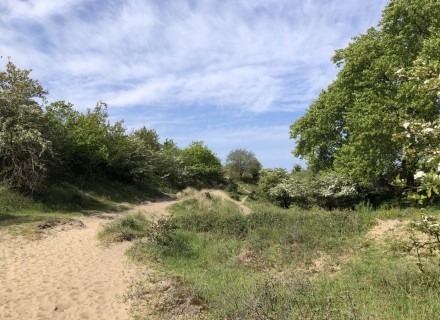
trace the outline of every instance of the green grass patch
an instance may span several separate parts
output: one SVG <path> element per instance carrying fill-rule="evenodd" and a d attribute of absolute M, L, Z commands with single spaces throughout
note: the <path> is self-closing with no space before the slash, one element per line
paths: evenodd
<path fill-rule="evenodd" d="M 145 237 L 149 231 L 149 223 L 145 216 L 139 212 L 140 213 L 127 214 L 105 225 L 102 230 L 98 234 L 98 239 L 102 242 L 106 244 L 117 242 L 130 241 L 134 239 Z"/>
<path fill-rule="evenodd" d="M 438 303 L 440 296 L 440 286 L 438 280 L 440 273 L 427 275 L 420 273 L 413 261 L 404 257 L 397 258 L 378 250 L 373 246 L 357 255 L 348 263 L 344 267 L 338 274 L 331 276 L 324 274 L 313 281 L 313 293 L 298 305 L 297 310 L 309 316 L 302 318 L 319 319 L 323 318 L 330 319 L 430 319 L 436 318 L 440 311 L 440 307 Z"/>
<path fill-rule="evenodd" d="M 365 233 L 376 224 L 376 215 L 371 211 L 336 211 L 285 209 L 262 203 L 253 202 L 253 214 L 246 216 L 242 215 L 238 206 L 231 202 L 215 197 L 208 193 L 203 193 L 195 197 L 174 205 L 171 209 L 172 215 L 170 219 L 160 221 L 150 230 L 149 241 L 136 243 L 128 252 L 131 257 L 139 261 L 156 261 L 170 276 L 182 278 L 194 296 L 206 303 L 207 307 L 204 316 L 214 319 L 271 319 L 293 319 L 302 318 L 319 319 L 328 314 L 338 319 L 355 315 L 348 300 L 348 296 L 354 302 L 354 297 L 345 295 L 346 289 L 342 284 L 352 285 L 356 282 L 354 273 L 348 283 L 347 276 L 311 279 L 312 273 L 308 271 L 316 259 L 324 255 L 329 256 L 337 266 L 345 263 L 336 261 L 342 256 L 356 254 L 369 246 L 363 244 Z M 334 287 L 341 290 L 333 292 L 321 291 L 321 283 L 335 281 Z M 345 311 L 333 315 L 328 311 L 335 307 L 340 307 Z M 337 296 L 340 302 L 327 302 L 326 297 Z M 366 277 L 363 281 L 370 282 Z"/>

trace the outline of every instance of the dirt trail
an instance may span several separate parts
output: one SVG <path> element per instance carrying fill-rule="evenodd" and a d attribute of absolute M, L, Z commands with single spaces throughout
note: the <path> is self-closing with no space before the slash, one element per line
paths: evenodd
<path fill-rule="evenodd" d="M 15 238 L 0 232 L 0 319 L 89 319 L 124 320 L 129 318 L 128 306 L 123 303 L 122 298 L 131 278 L 136 272 L 135 266 L 129 263 L 124 254 L 130 243 L 121 243 L 106 248 L 100 245 L 96 237 L 97 233 L 103 224 L 116 217 L 118 214 L 104 214 L 97 216 L 78 218 L 86 227 L 75 226 L 67 230 L 51 230 L 49 235 L 37 241 L 26 241 L 20 238 Z M 132 210 L 145 212 L 147 216 L 156 216 L 164 215 L 168 206 L 175 202 L 168 199 L 162 201 L 149 203 L 137 206 Z"/>
<path fill-rule="evenodd" d="M 244 203 L 247 198 L 247 196 L 242 199 L 241 201 L 237 201 L 233 199 L 232 199 L 223 191 L 219 190 L 215 189 L 217 190 L 206 190 L 208 191 L 216 196 L 218 196 L 224 199 L 226 199 L 233 202 L 238 205 L 244 215 L 248 215 L 251 214 L 251 210 L 246 205 L 245 207 Z"/>
<path fill-rule="evenodd" d="M 70 226 L 60 226 L 50 230 L 41 240 L 29 241 L 0 232 L 0 319 L 27 319 L 62 319 L 125 320 L 129 318 L 129 306 L 123 302 L 122 298 L 137 268 L 126 259 L 124 252 L 131 244 L 127 242 L 104 247 L 97 240 L 96 236 L 101 227 L 120 215 L 107 213 L 94 216 L 77 218 L 83 223 L 78 222 Z M 178 200 L 164 198 L 156 201 L 138 205 L 129 211 L 143 211 L 149 219 L 154 220 L 167 215 L 166 209 Z M 240 202 L 232 200 L 221 190 L 208 190 L 213 194 L 232 201 L 239 205 L 244 214 L 249 214 L 251 210 Z"/>

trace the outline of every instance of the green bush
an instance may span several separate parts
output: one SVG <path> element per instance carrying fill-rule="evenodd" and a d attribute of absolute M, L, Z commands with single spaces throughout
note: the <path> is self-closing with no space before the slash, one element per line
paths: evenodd
<path fill-rule="evenodd" d="M 261 170 L 260 174 L 260 178 L 258 184 L 258 192 L 263 196 L 267 198 L 269 197 L 269 190 L 274 187 L 281 182 L 289 177 L 288 173 L 285 169 L 281 168 L 277 168 L 275 169 L 265 169 Z"/>
<path fill-rule="evenodd" d="M 268 195 L 270 200 L 284 208 L 289 208 L 292 203 L 302 207 L 306 207 L 310 205 L 310 199 L 312 195 L 311 191 L 309 190 L 310 186 L 309 184 L 303 182 L 293 178 L 283 180 L 268 191 Z"/>

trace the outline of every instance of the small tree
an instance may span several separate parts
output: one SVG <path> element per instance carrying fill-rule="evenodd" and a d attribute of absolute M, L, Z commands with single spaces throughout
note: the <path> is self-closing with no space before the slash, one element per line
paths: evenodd
<path fill-rule="evenodd" d="M 225 167 L 229 175 L 232 179 L 243 181 L 257 181 L 259 173 L 262 167 L 260 163 L 257 159 L 254 153 L 243 149 L 237 149 L 232 151 L 227 155 Z"/>
<path fill-rule="evenodd" d="M 32 80 L 29 76 L 31 70 L 20 70 L 9 60 L 4 71 L 0 71 L 0 177 L 5 180 L 13 186 L 33 190 L 37 189 L 45 175 L 48 161 L 52 154 L 52 144 L 44 135 L 44 122 L 43 111 L 37 100 L 44 102 L 47 93 L 38 81 Z"/>
<path fill-rule="evenodd" d="M 223 181 L 223 173 L 221 163 L 217 156 L 206 146 L 200 141 L 192 143 L 181 152 L 184 166 L 182 176 L 182 182 L 184 186 L 192 186 L 199 187 Z"/>

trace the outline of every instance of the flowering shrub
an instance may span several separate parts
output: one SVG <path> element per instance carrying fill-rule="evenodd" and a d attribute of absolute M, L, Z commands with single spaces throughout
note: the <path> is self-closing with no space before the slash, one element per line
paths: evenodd
<path fill-rule="evenodd" d="M 270 189 L 275 187 L 276 185 L 289 178 L 289 174 L 288 173 L 285 169 L 281 168 L 278 168 L 274 169 L 262 169 L 260 172 L 260 176 L 258 184 L 258 187 L 259 193 L 265 197 L 269 198 L 269 191 Z"/>
<path fill-rule="evenodd" d="M 413 167 L 417 168 L 413 174 L 412 179 L 403 179 L 397 178 L 394 185 L 404 187 L 404 195 L 410 200 L 419 204 L 423 204 L 427 201 L 433 202 L 438 200 L 440 195 L 440 143 L 439 145 L 440 131 L 439 120 L 431 122 L 413 121 L 414 122 L 405 121 L 402 126 L 405 129 L 400 133 L 395 135 L 395 139 L 402 141 L 404 146 L 401 157 L 401 160 L 407 163 L 411 163 Z"/>
<path fill-rule="evenodd" d="M 358 185 L 350 181 L 342 175 L 335 173 L 328 173 L 320 176 L 316 176 L 301 180 L 292 176 L 285 178 L 268 190 L 268 199 L 287 209 L 292 203 L 302 207 L 308 207 L 314 205 L 322 207 L 326 209 L 343 208 L 351 207 L 364 200 L 367 193 L 361 189 Z"/>
<path fill-rule="evenodd" d="M 309 186 L 302 182 L 296 179 L 292 178 L 288 178 L 283 180 L 268 191 L 269 199 L 276 203 L 284 208 L 288 208 L 293 203 L 294 203 L 300 206 L 308 206 L 310 202 L 308 198 L 312 195 L 309 190 Z"/>
<path fill-rule="evenodd" d="M 405 179 L 396 178 L 395 185 L 405 186 L 405 194 L 409 200 L 419 204 L 423 204 L 427 201 L 433 202 L 440 199 L 440 116 L 434 117 L 428 112 L 419 119 L 414 119 L 414 115 L 410 114 L 407 119 L 403 119 L 401 127 L 404 129 L 394 135 L 395 141 L 403 146 L 401 157 L 402 163 L 406 163 L 408 167 L 414 169 L 413 176 Z M 404 81 L 414 82 L 418 85 L 419 93 L 427 98 L 427 101 L 433 101 L 434 105 L 438 105 L 440 100 L 440 63 L 434 60 L 427 62 L 418 58 L 412 68 L 398 70 L 397 75 Z"/>
<path fill-rule="evenodd" d="M 314 191 L 313 198 L 315 199 L 315 203 L 319 206 L 327 209 L 351 207 L 363 200 L 366 195 L 357 184 L 352 182 L 340 174 L 330 173 L 317 178 L 314 182 Z"/>

